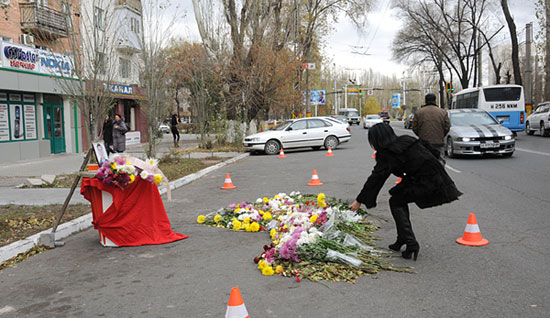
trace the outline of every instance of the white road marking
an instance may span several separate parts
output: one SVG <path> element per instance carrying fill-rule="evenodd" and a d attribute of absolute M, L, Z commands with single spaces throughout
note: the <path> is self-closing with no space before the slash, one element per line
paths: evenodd
<path fill-rule="evenodd" d="M 452 171 L 458 173 L 459 173 L 463 172 L 450 166 L 446 164 L 446 168 L 447 168 Z"/>
<path fill-rule="evenodd" d="M 527 149 L 519 148 L 516 147 L 515 150 L 531 153 L 536 154 L 547 156 L 550 156 L 550 153 L 541 152 Z"/>

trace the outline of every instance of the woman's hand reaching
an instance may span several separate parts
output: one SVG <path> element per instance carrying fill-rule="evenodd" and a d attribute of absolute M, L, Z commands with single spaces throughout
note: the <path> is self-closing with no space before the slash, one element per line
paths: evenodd
<path fill-rule="evenodd" d="M 351 210 L 355 212 L 360 208 L 361 204 L 360 202 L 356 201 L 355 201 L 349 206 L 350 210 Z"/>

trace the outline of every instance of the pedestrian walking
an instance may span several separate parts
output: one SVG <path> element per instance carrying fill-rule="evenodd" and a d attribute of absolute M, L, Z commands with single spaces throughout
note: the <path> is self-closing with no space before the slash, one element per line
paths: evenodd
<path fill-rule="evenodd" d="M 126 145 L 126 139 L 125 135 L 128 130 L 123 118 L 119 114 L 115 114 L 113 126 L 113 140 L 114 152 L 121 153 L 125 151 Z"/>
<path fill-rule="evenodd" d="M 376 164 L 358 196 L 349 209 L 357 211 L 362 203 L 369 209 L 375 207 L 378 194 L 391 173 L 403 180 L 388 191 L 391 196 L 389 200 L 390 209 L 396 225 L 397 233 L 397 241 L 388 247 L 395 251 L 400 251 L 402 246 L 406 244 L 406 250 L 402 252 L 402 258 L 409 259 L 413 256 L 416 261 L 420 248 L 413 231 L 410 216 L 408 204 L 414 202 L 419 208 L 423 209 L 448 203 L 458 199 L 462 194 L 456 187 L 454 183 L 436 157 L 437 151 L 429 143 L 408 135 L 397 136 L 389 124 L 378 123 L 368 130 L 368 139 L 370 144 L 376 151 Z"/>
<path fill-rule="evenodd" d="M 180 136 L 178 128 L 179 118 L 177 115 L 178 114 L 173 114 L 171 120 L 171 130 L 173 137 L 174 147 L 179 147 L 179 144 Z"/>
<path fill-rule="evenodd" d="M 103 135 L 103 139 L 107 155 L 114 152 L 112 148 L 113 142 L 113 122 L 110 118 L 109 115 L 106 115 L 105 118 L 103 125 L 102 131 Z"/>
<path fill-rule="evenodd" d="M 432 93 L 430 93 L 425 96 L 425 105 L 421 107 L 421 109 L 417 111 L 413 119 L 412 126 L 412 130 L 421 140 L 429 142 L 433 147 L 439 151 L 440 155 L 440 160 L 444 166 L 445 162 L 443 158 L 444 144 L 444 139 L 450 128 L 450 121 L 447 112 L 436 104 L 436 96 Z"/>

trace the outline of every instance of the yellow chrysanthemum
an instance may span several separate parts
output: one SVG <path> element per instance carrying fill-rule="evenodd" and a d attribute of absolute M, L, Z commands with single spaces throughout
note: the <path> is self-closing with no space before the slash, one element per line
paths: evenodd
<path fill-rule="evenodd" d="M 325 202 L 326 197 L 324 193 L 320 193 L 317 198 L 317 202 L 320 207 L 323 208 L 327 206 L 326 201 Z"/>
<path fill-rule="evenodd" d="M 265 203 L 269 202 L 269 199 L 266 197 L 264 197 L 263 200 Z"/>
<path fill-rule="evenodd" d="M 271 229 L 270 234 L 270 238 L 271 236 L 272 241 L 276 239 L 275 238 L 277 234 L 277 233 L 276 229 Z"/>
<path fill-rule="evenodd" d="M 158 174 L 155 174 L 154 177 L 154 183 L 157 184 L 161 183 L 162 181 L 162 175 Z"/>
<path fill-rule="evenodd" d="M 240 221 L 236 220 L 234 221 L 233 222 L 233 230 L 237 231 L 241 229 L 242 223 Z"/>
<path fill-rule="evenodd" d="M 258 232 L 260 228 L 260 226 L 257 222 L 253 222 L 250 226 L 250 228 L 249 226 L 251 232 Z"/>
<path fill-rule="evenodd" d="M 214 220 L 216 223 L 220 222 L 221 218 L 222 218 L 221 215 L 217 214 L 216 216 L 215 214 Z"/>
<path fill-rule="evenodd" d="M 318 218 L 318 215 L 312 215 L 310 218 L 310 222 L 313 223 L 315 223 Z"/>
<path fill-rule="evenodd" d="M 245 224 L 250 224 L 250 220 L 251 221 L 249 217 L 248 217 L 244 219 L 243 222 Z"/>
<path fill-rule="evenodd" d="M 274 198 L 274 199 L 278 199 L 281 197 L 279 195 L 275 195 Z"/>
<path fill-rule="evenodd" d="M 246 232 L 250 232 L 251 230 L 250 224 L 246 223 L 243 223 L 242 228 L 243 226 L 243 228 Z"/>
<path fill-rule="evenodd" d="M 135 180 L 135 175 L 131 174 L 130 176 L 129 174 L 130 179 L 129 183 L 133 183 Z"/>
<path fill-rule="evenodd" d="M 281 265 L 277 265 L 275 271 L 275 273 L 280 274 L 283 272 L 283 267 Z"/>
<path fill-rule="evenodd" d="M 272 218 L 272 214 L 268 212 L 267 212 L 263 214 L 263 219 L 267 221 L 271 220 Z"/>
<path fill-rule="evenodd" d="M 241 209 L 239 208 L 238 208 L 234 210 L 234 213 L 239 213 Z"/>
<path fill-rule="evenodd" d="M 262 274 L 266 276 L 272 276 L 274 273 L 274 271 L 272 267 L 267 265 L 262 269 Z"/>
<path fill-rule="evenodd" d="M 199 215 L 197 218 L 197 223 L 201 224 L 205 222 L 205 218 L 206 219 L 204 215 Z"/>
<path fill-rule="evenodd" d="M 267 263 L 266 265 L 265 260 L 261 259 L 263 260 L 260 260 L 258 264 L 258 268 L 259 270 L 263 270 L 263 268 L 267 266 Z"/>
<path fill-rule="evenodd" d="M 117 168 L 117 164 L 118 163 L 114 162 L 111 164 L 111 168 L 114 170 L 118 169 Z"/>

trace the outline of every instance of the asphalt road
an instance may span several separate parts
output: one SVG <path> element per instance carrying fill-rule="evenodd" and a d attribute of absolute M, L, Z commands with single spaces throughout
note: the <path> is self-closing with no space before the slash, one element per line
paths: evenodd
<path fill-rule="evenodd" d="M 66 239 L 66 245 L 33 257 L 17 266 L 0 272 L 0 317 L 220 317 L 224 315 L 231 287 L 239 286 L 250 317 L 550 317 L 550 279 L 548 273 L 550 226 L 548 194 L 550 139 L 520 134 L 517 144 L 518 150 L 511 158 L 470 158 L 448 159 L 449 173 L 464 193 L 460 200 L 444 206 L 423 210 L 411 207 L 413 226 L 421 246 L 418 262 L 401 259 L 396 252 L 392 259 L 395 264 L 413 266 L 416 274 L 386 272 L 358 279 L 356 284 L 326 282 L 321 284 L 303 280 L 300 284 L 286 277 L 263 277 L 251 260 L 269 240 L 266 233 L 239 233 L 195 224 L 197 215 L 216 210 L 232 202 L 250 200 L 283 192 L 323 193 L 353 201 L 373 166 L 372 151 L 366 140 L 366 131 L 355 125 L 352 140 L 334 151 L 335 157 L 325 157 L 325 151 L 286 151 L 287 159 L 279 159 L 275 156 L 252 156 L 210 174 L 173 192 L 174 201 L 164 203 L 174 230 L 191 236 L 186 240 L 164 245 L 127 248 L 104 248 L 99 245 L 97 233 L 92 229 Z M 384 247 L 395 240 L 395 228 L 388 209 L 388 190 L 397 178 L 391 177 L 380 194 L 378 207 L 369 211 L 391 221 L 379 222 L 379 246 Z M 475 248 L 456 244 L 454 240 L 462 235 L 470 212 L 475 212 L 483 236 L 491 242 L 488 246 Z M 324 187 L 307 187 L 313 169 L 317 169 Z M 219 190 L 228 171 L 237 189 L 226 191 Z M 411 133 L 399 123 L 394 123 L 397 133 Z"/>

